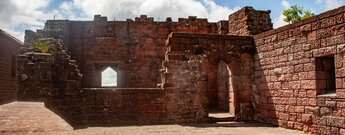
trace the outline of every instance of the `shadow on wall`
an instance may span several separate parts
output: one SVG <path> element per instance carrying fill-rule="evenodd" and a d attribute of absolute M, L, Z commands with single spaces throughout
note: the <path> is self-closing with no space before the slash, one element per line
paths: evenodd
<path fill-rule="evenodd" d="M 276 90 L 280 90 L 281 84 L 275 84 L 273 83 L 269 86 L 268 82 L 269 82 L 266 78 L 270 79 L 270 75 L 272 75 L 276 77 L 283 77 L 281 76 L 281 72 L 280 70 L 275 73 L 276 74 L 270 74 L 266 69 L 266 73 L 262 68 L 262 65 L 260 61 L 257 51 L 254 55 L 254 76 L 253 80 L 254 85 L 253 87 L 254 101 L 255 109 L 254 116 L 254 120 L 259 122 L 272 124 L 278 126 L 278 117 L 275 111 L 276 110 L 272 97 L 272 91 L 269 90 L 269 87 L 273 87 L 276 86 Z"/>

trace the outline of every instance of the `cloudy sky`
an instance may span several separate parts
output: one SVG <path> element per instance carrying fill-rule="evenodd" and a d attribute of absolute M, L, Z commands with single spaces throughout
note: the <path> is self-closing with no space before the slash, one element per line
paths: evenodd
<path fill-rule="evenodd" d="M 0 28 L 8 32 L 23 41 L 24 37 L 24 30 L 27 29 L 34 30 L 43 28 L 44 22 L 48 19 L 53 19 L 55 15 L 55 19 L 84 20 L 92 20 L 95 14 L 100 14 L 108 17 L 109 20 L 124 20 L 128 18 L 132 19 L 143 14 L 154 17 L 158 21 L 164 21 L 166 17 L 171 17 L 175 20 L 180 17 L 196 16 L 209 19 L 209 21 L 215 21 L 227 19 L 228 15 L 244 6 L 250 6 L 260 10 L 271 10 L 271 17 L 275 28 L 286 25 L 283 21 L 282 11 L 290 6 L 296 4 L 312 11 L 317 14 L 341 6 L 345 4 L 345 0 L 0 0 Z"/>
<path fill-rule="evenodd" d="M 102 74 L 102 82 L 101 86 L 117 86 L 117 72 L 112 69 L 109 67 L 103 71 Z"/>

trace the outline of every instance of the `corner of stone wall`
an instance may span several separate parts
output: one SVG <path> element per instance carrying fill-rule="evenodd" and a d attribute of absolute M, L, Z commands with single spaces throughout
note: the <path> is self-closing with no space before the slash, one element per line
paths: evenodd
<path fill-rule="evenodd" d="M 265 11 L 255 10 L 254 8 L 247 6 L 234 13 L 230 15 L 229 16 L 229 34 L 232 35 L 237 35 L 246 36 L 255 35 L 273 29 L 273 24 L 271 23 L 270 14 L 270 10 Z"/>
<path fill-rule="evenodd" d="M 202 66 L 205 60 L 202 56 L 196 55 L 185 55 L 180 52 L 176 51 L 169 46 L 166 54 L 165 61 L 163 61 L 162 78 L 162 84 L 159 85 L 165 89 L 173 89 L 169 95 L 171 101 L 167 108 L 168 112 L 169 112 L 168 117 L 169 120 L 175 122 L 204 122 L 208 120 L 207 103 L 208 100 L 205 94 L 207 89 L 207 75 L 206 70 Z M 170 43 L 167 41 L 167 45 Z"/>
<path fill-rule="evenodd" d="M 40 53 L 30 52 L 29 53 L 25 53 L 18 56 L 17 57 L 18 82 L 19 87 L 18 90 L 17 96 L 19 101 L 43 101 L 47 96 L 48 98 L 49 93 L 51 90 L 51 73 L 52 69 L 51 68 L 52 58 L 51 54 L 44 53 Z"/>
<path fill-rule="evenodd" d="M 40 38 L 33 42 L 38 41 L 49 46 L 49 53 L 34 52 L 38 50 L 32 49 L 32 46 L 27 46 L 22 49 L 25 53 L 19 56 L 17 61 L 18 65 L 19 77 L 18 81 L 19 83 L 19 91 L 18 95 L 19 99 L 25 100 L 44 101 L 46 107 L 62 117 L 70 124 L 74 127 L 84 126 L 87 120 L 84 116 L 81 108 L 82 104 L 82 99 L 80 96 L 82 75 L 81 74 L 76 63 L 63 48 L 63 41 L 58 39 L 48 38 Z"/>

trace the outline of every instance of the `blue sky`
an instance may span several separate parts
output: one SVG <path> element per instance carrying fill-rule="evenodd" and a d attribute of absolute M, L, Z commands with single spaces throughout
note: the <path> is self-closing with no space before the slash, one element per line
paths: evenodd
<path fill-rule="evenodd" d="M 226 20 L 228 15 L 245 6 L 251 6 L 259 10 L 271 10 L 271 18 L 275 28 L 285 25 L 287 24 L 283 20 L 282 11 L 290 6 L 296 4 L 312 11 L 317 14 L 336 8 L 345 4 L 345 0 L 96 0 L 98 1 L 92 0 L 0 0 L 0 29 L 2 29 L 13 35 L 23 41 L 24 37 L 24 30 L 27 29 L 34 30 L 43 28 L 44 24 L 47 19 L 51 19 L 55 16 L 56 19 L 82 20 L 92 20 L 95 14 L 101 14 L 108 17 L 108 20 L 124 20 L 128 18 L 132 18 L 145 14 L 149 16 L 155 17 L 155 20 L 164 21 L 166 17 L 171 17 L 175 20 L 180 17 L 197 16 L 203 18 L 207 18 L 211 21 Z"/>

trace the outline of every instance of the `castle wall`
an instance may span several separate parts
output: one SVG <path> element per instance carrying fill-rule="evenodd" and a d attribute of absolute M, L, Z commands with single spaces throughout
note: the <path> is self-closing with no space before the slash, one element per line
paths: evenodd
<path fill-rule="evenodd" d="M 187 19 L 181 19 L 177 22 L 172 22 L 169 18 L 164 22 L 157 22 L 150 18 L 143 16 L 134 20 L 120 21 L 107 21 L 107 18 L 96 15 L 94 21 L 55 21 L 51 20 L 46 23 L 46 27 L 38 32 L 47 37 L 53 37 L 63 39 L 67 50 L 71 52 L 72 58 L 76 60 L 83 75 L 82 87 L 101 87 L 101 74 L 102 70 L 109 66 L 113 67 L 118 73 L 118 88 L 155 87 L 160 81 L 159 69 L 164 58 L 165 48 L 165 41 L 168 35 L 172 32 L 210 33 L 217 33 L 217 23 L 208 23 L 207 19 L 198 19 L 195 17 L 190 17 Z"/>
<path fill-rule="evenodd" d="M 272 123 L 287 128 L 302 130 L 307 132 L 323 134 L 331 134 L 333 135 L 345 133 L 345 97 L 344 74 L 345 68 L 344 63 L 345 37 L 345 25 L 344 21 L 345 15 L 345 6 L 331 11 L 329 11 L 302 21 L 273 30 L 262 33 L 254 36 L 257 52 L 254 57 L 254 78 L 255 88 L 259 91 L 255 96 L 257 120 Z M 333 88 L 337 93 L 332 93 Z M 327 91 L 331 93 L 323 93 Z"/>
<path fill-rule="evenodd" d="M 106 17 L 96 16 L 94 21 L 64 21 L 58 20 L 48 21 L 44 29 L 37 31 L 41 37 L 52 37 L 62 39 L 67 50 L 79 66 L 83 75 L 81 87 L 68 88 L 66 77 L 62 78 L 63 85 L 56 90 L 56 97 L 52 97 L 46 104 L 54 109 L 59 108 L 68 113 L 62 115 L 72 118 L 81 117 L 75 121 L 83 121 L 95 125 L 123 121 L 122 116 L 134 121 L 171 122 L 195 122 L 207 120 L 208 110 L 220 103 L 211 99 L 218 95 L 217 77 L 222 77 L 217 74 L 218 63 L 223 60 L 230 69 L 231 79 L 226 80 L 232 82 L 229 87 L 235 115 L 237 119 L 246 120 L 254 119 L 258 121 L 275 124 L 287 128 L 302 130 L 307 132 L 323 134 L 345 134 L 345 108 L 344 61 L 345 37 L 345 6 L 305 20 L 273 30 L 268 11 L 256 11 L 250 7 L 246 7 L 229 16 L 229 21 L 221 21 L 217 24 L 193 17 L 173 22 L 169 18 L 164 22 L 156 22 L 151 18 L 143 16 L 134 20 L 120 21 L 107 21 Z M 87 87 L 101 87 L 101 71 L 107 67 L 111 67 L 118 72 L 118 89 L 107 88 L 93 89 Z M 63 69 L 58 69 L 64 72 L 67 77 L 68 72 Z M 62 51 L 65 57 L 69 56 L 66 52 Z M 188 33 L 174 33 L 176 32 L 190 32 Z M 75 66 L 75 62 L 68 62 Z M 158 84 L 161 88 L 155 89 Z M 213 35 L 217 33 L 222 35 Z"/>
<path fill-rule="evenodd" d="M 17 83 L 16 62 L 16 57 L 19 51 L 19 49 L 22 43 L 2 30 L 0 30 L 0 82 L 0 104 L 2 104 L 14 101 L 17 97 L 17 90 L 18 92 Z"/>

